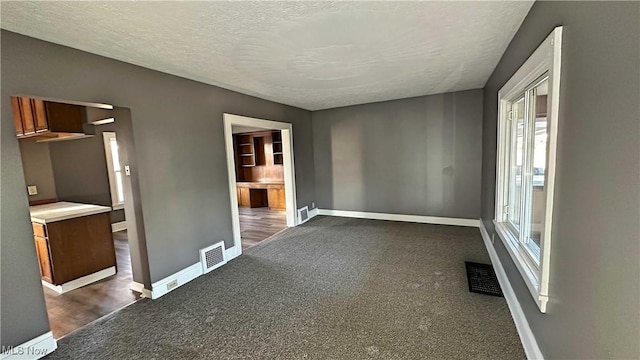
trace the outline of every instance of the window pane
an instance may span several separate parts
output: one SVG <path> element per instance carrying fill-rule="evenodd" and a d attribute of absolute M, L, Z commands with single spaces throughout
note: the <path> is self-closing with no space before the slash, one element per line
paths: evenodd
<path fill-rule="evenodd" d="M 508 220 L 518 231 L 520 228 L 521 209 L 522 187 L 522 171 L 524 159 L 525 102 L 523 97 L 522 99 L 514 103 L 512 107 L 511 136 L 509 180 L 508 209 Z"/>
<path fill-rule="evenodd" d="M 124 202 L 123 184 L 122 173 L 121 171 L 117 171 L 115 172 L 116 182 L 116 187 L 117 199 L 120 203 Z"/>
<path fill-rule="evenodd" d="M 547 136 L 548 135 L 547 128 L 548 121 L 547 116 L 547 104 L 548 82 L 549 81 L 545 80 L 533 89 L 532 106 L 534 110 L 535 118 L 531 125 L 531 146 L 532 150 L 531 168 L 532 180 L 528 190 L 530 195 L 530 215 L 527 238 L 526 238 L 526 247 L 531 256 L 539 263 L 540 255 L 540 246 L 544 228 L 546 193 Z"/>
<path fill-rule="evenodd" d="M 119 161 L 118 152 L 118 147 L 117 142 L 115 137 L 110 139 L 110 145 L 113 164 L 114 170 L 116 172 L 121 170 Z"/>

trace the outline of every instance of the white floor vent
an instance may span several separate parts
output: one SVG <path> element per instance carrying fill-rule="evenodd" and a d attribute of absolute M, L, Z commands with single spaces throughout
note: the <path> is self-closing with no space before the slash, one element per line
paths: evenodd
<path fill-rule="evenodd" d="M 305 206 L 305 207 L 298 209 L 299 224 L 301 224 L 307 221 L 309 218 L 308 206 Z"/>
<path fill-rule="evenodd" d="M 203 274 L 211 271 L 227 263 L 224 242 L 220 242 L 211 246 L 200 250 L 200 256 L 203 269 Z"/>

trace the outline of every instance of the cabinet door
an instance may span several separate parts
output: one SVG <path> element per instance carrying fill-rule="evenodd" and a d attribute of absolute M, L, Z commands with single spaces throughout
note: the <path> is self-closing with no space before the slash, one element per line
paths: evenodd
<path fill-rule="evenodd" d="M 285 192 L 283 187 L 270 187 L 268 190 L 268 199 L 269 209 L 280 210 L 286 210 Z"/>
<path fill-rule="evenodd" d="M 243 188 L 239 188 L 240 195 L 240 199 L 239 206 L 242 207 L 249 207 L 250 205 L 250 197 L 249 188 L 241 187 Z"/>
<path fill-rule="evenodd" d="M 23 130 L 25 135 L 35 133 L 35 127 L 33 111 L 31 103 L 31 99 L 19 97 L 21 113 Z"/>
<path fill-rule="evenodd" d="M 47 113 L 46 109 L 45 104 L 43 100 L 32 99 L 32 106 L 34 111 L 35 129 L 38 132 L 49 130 L 48 129 Z"/>
<path fill-rule="evenodd" d="M 13 117 L 15 126 L 16 134 L 18 136 L 20 136 L 24 134 L 24 132 L 22 122 L 22 118 L 20 106 L 20 102 L 19 98 L 15 97 L 11 97 L 11 104 Z"/>
<path fill-rule="evenodd" d="M 82 133 L 83 131 L 83 119 L 84 107 L 76 105 L 52 102 L 47 101 L 43 103 L 45 104 L 49 130 L 53 132 Z"/>
<path fill-rule="evenodd" d="M 35 244 L 38 258 L 39 262 L 40 271 L 42 279 L 50 283 L 53 283 L 51 264 L 49 254 L 49 250 L 46 238 L 35 236 Z"/>

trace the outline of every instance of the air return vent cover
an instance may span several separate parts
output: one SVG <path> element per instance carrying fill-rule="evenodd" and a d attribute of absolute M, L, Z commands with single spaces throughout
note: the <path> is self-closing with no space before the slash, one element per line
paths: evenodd
<path fill-rule="evenodd" d="M 299 223 L 301 224 L 305 222 L 309 219 L 308 211 L 308 207 L 306 205 L 305 207 L 298 209 Z"/>
<path fill-rule="evenodd" d="M 203 269 L 203 273 L 207 273 L 227 263 L 225 252 L 224 242 L 220 242 L 211 246 L 200 250 L 200 256 Z"/>

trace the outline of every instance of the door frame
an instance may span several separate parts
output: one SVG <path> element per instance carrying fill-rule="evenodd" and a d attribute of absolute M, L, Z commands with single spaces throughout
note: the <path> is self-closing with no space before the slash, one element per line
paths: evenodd
<path fill-rule="evenodd" d="M 225 145 L 227 158 L 227 166 L 232 223 L 234 246 L 235 249 L 234 256 L 239 256 L 242 252 L 240 226 L 236 182 L 236 170 L 232 126 L 242 126 L 258 128 L 268 130 L 280 130 L 282 135 L 284 176 L 285 193 L 286 213 L 287 227 L 294 227 L 299 223 L 296 214 L 297 209 L 295 177 L 295 170 L 293 150 L 293 139 L 292 124 L 283 122 L 248 117 L 227 113 L 223 113 L 223 118 Z"/>

